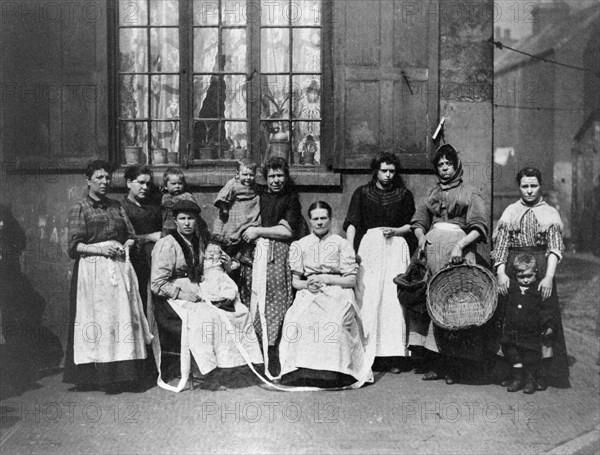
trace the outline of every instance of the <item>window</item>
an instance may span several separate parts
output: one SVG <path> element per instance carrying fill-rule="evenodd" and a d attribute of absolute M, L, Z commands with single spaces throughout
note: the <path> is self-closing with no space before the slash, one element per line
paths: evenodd
<path fill-rule="evenodd" d="M 323 28 L 323 15 L 327 0 L 117 0 L 112 10 L 114 62 L 113 79 L 117 88 L 113 98 L 113 143 L 119 152 L 117 161 L 121 163 L 140 162 L 154 165 L 181 164 L 199 164 L 250 157 L 262 162 L 270 155 L 287 156 L 293 164 L 311 166 L 322 164 L 323 105 L 331 100 L 331 88 L 322 86 L 331 79 L 324 71 L 326 40 L 329 35 Z"/>

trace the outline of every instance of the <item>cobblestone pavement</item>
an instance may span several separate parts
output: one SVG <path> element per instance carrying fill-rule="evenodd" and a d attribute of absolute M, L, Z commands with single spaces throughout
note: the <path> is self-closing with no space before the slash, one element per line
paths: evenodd
<path fill-rule="evenodd" d="M 281 393 L 258 385 L 245 388 L 214 392 L 196 389 L 174 394 L 155 387 L 143 393 L 110 395 L 99 392 L 70 392 L 58 373 L 39 380 L 35 389 L 4 399 L 0 411 L 0 454 L 143 453 L 357 453 L 387 454 L 418 453 L 599 453 L 600 396 L 597 336 L 571 321 L 595 317 L 594 313 L 586 316 L 570 307 L 571 302 L 585 299 L 580 293 L 591 293 L 597 306 L 598 289 L 587 289 L 593 281 L 585 277 L 585 283 L 571 294 L 565 308 L 573 311 L 574 317 L 565 318 L 567 343 L 572 362 L 571 373 L 572 389 L 552 389 L 532 395 L 508 392 L 496 385 L 447 385 L 441 381 L 424 382 L 413 372 L 377 375 L 376 384 L 354 391 Z M 584 258 L 583 262 L 597 275 L 597 264 Z"/>

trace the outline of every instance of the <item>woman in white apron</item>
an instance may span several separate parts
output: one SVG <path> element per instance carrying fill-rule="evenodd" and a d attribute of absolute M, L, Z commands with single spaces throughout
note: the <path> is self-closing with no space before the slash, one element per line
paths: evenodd
<path fill-rule="evenodd" d="M 88 196 L 74 205 L 69 214 L 69 255 L 76 260 L 73 271 L 71 288 L 69 333 L 63 382 L 76 384 L 78 390 L 135 387 L 141 384 L 144 377 L 144 360 L 147 356 L 146 345 L 150 343 L 151 337 L 138 288 L 138 282 L 128 256 L 128 248 L 133 245 L 132 229 L 119 203 L 106 197 L 112 176 L 110 164 L 97 159 L 89 164 L 86 171 Z"/>
<path fill-rule="evenodd" d="M 308 211 L 312 233 L 293 243 L 290 248 L 290 265 L 293 275 L 292 285 L 298 291 L 293 304 L 286 314 L 280 343 L 281 379 L 284 384 L 323 387 L 359 387 L 367 381 L 372 381 L 371 363 L 366 361 L 358 308 L 355 301 L 354 290 L 358 268 L 352 248 L 346 240 L 330 232 L 332 209 L 327 203 L 320 201 L 311 205 Z"/>

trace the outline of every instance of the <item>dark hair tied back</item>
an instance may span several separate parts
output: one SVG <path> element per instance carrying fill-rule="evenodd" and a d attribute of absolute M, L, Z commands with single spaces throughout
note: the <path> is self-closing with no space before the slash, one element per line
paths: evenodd
<path fill-rule="evenodd" d="M 103 160 L 94 160 L 89 162 L 86 168 L 85 176 L 89 179 L 93 176 L 94 172 L 99 170 L 103 170 L 112 175 L 113 167 L 107 162 Z"/>
<path fill-rule="evenodd" d="M 542 183 L 542 176 L 541 172 L 537 169 L 532 167 L 526 167 L 528 168 L 521 169 L 518 173 L 516 177 L 516 181 L 519 186 L 523 177 L 533 177 L 537 178 L 539 184 L 541 185 Z"/>
<path fill-rule="evenodd" d="M 327 212 L 329 217 L 331 218 L 332 214 L 332 210 L 331 206 L 327 203 L 323 201 L 316 201 L 311 204 L 307 211 L 309 219 L 311 218 L 311 213 L 313 210 L 320 209 L 325 209 Z"/>

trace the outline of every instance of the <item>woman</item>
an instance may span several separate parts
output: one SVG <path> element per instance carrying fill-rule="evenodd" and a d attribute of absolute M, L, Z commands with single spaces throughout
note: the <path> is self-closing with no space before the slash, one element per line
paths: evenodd
<path fill-rule="evenodd" d="M 447 143 L 437 150 L 432 160 L 438 184 L 429 190 L 424 200 L 419 205 L 411 223 L 418 241 L 418 252 L 424 251 L 433 275 L 449 262 L 459 263 L 465 260 L 475 263 L 476 244 L 488 241 L 488 217 L 483 200 L 476 188 L 464 182 L 462 164 L 455 149 Z M 444 376 L 447 384 L 455 384 L 459 379 L 459 372 L 464 369 L 462 359 L 480 362 L 484 360 L 484 329 L 480 328 L 455 331 L 449 331 L 436 327 L 434 332 L 428 315 L 409 312 L 409 344 L 412 348 L 423 347 L 431 369 L 423 376 L 423 380 L 433 380 Z M 435 352 L 440 352 L 441 356 L 435 356 Z"/>
<path fill-rule="evenodd" d="M 215 306 L 206 298 L 207 294 L 200 285 L 203 279 L 203 264 L 205 247 L 196 234 L 196 230 L 200 209 L 196 204 L 190 201 L 178 201 L 173 207 L 176 231 L 159 240 L 153 249 L 152 258 L 151 289 L 153 293 L 167 300 L 165 304 L 171 308 L 181 320 L 181 382 L 175 387 L 170 386 L 159 380 L 159 385 L 164 388 L 178 392 L 185 386 L 190 370 L 190 351 L 193 356 L 200 371 L 204 375 L 214 371 L 210 380 L 211 386 L 219 387 L 220 368 L 230 368 L 252 363 L 262 363 L 260 350 L 247 308 L 237 299 L 234 303 L 234 311 L 225 311 Z M 229 263 L 229 258 L 224 256 L 224 262 Z M 157 311 L 161 308 L 157 302 Z"/>
<path fill-rule="evenodd" d="M 552 352 L 546 351 L 543 361 L 541 376 L 537 378 L 537 390 L 544 390 L 548 384 L 558 387 L 569 387 L 569 374 L 566 349 L 558 300 L 554 278 L 557 266 L 562 257 L 564 246 L 562 239 L 562 224 L 559 213 L 544 201 L 541 194 L 542 175 L 540 171 L 534 168 L 524 168 L 517 174 L 516 181 L 519 186 L 520 200 L 508 206 L 501 216 L 494 234 L 495 247 L 492 253 L 492 258 L 497 271 L 499 290 L 502 295 L 507 295 L 514 259 L 518 253 L 531 253 L 536 259 L 542 278 L 539 285 L 539 289 L 546 304 L 554 306 L 559 319 L 558 332 L 554 336 Z"/>
<path fill-rule="evenodd" d="M 76 260 L 73 272 L 71 291 L 69 336 L 63 382 L 77 384 L 78 391 L 97 387 L 115 389 L 136 385 L 145 376 L 144 361 L 147 357 L 146 344 L 150 344 L 151 338 L 138 289 L 138 283 L 132 265 L 127 259 L 127 251 L 135 243 L 127 227 L 126 217 L 119 203 L 106 197 L 112 176 L 110 164 L 97 159 L 89 164 L 86 171 L 88 194 L 86 198 L 74 205 L 69 214 L 69 255 Z"/>
<path fill-rule="evenodd" d="M 400 161 L 396 155 L 388 152 L 380 152 L 374 156 L 371 162 L 372 178 L 369 183 L 356 189 L 352 197 L 344 224 L 347 239 L 354 248 L 361 260 L 358 277 L 357 294 L 367 342 L 367 356 L 374 364 L 375 369 L 399 373 L 406 368 L 408 355 L 406 325 L 403 310 L 398 301 L 396 287 L 393 282 L 394 277 L 406 271 L 410 258 L 408 241 L 415 247 L 409 224 L 415 212 L 415 208 L 413 195 L 405 186 L 400 175 Z"/>
<path fill-rule="evenodd" d="M 294 185 L 289 174 L 289 163 L 280 157 L 273 157 L 266 162 L 263 169 L 263 174 L 267 184 L 266 188 L 259 188 L 262 227 L 249 227 L 243 234 L 244 241 L 249 242 L 256 241 L 252 277 L 251 313 L 254 318 L 254 326 L 262 344 L 266 373 L 271 378 L 279 374 L 280 368 L 277 352 L 277 345 L 279 341 L 284 317 L 293 300 L 291 272 L 289 266 L 289 247 L 291 242 L 298 237 L 302 223 L 301 206 Z"/>
<path fill-rule="evenodd" d="M 341 237 L 330 233 L 332 210 L 327 203 L 320 201 L 312 204 L 308 211 L 312 233 L 291 245 L 290 252 L 290 265 L 293 276 L 292 286 L 298 291 L 293 304 L 286 314 L 280 352 L 282 383 L 326 387 L 341 387 L 353 384 L 358 387 L 371 378 L 370 365 L 365 364 L 365 354 L 357 317 L 358 313 L 353 290 L 356 284 L 357 265 L 354 252 L 349 243 Z"/>
<path fill-rule="evenodd" d="M 131 260 L 138 278 L 140 295 L 144 304 L 144 311 L 147 311 L 148 294 L 149 290 L 151 253 L 154 245 L 161 237 L 162 221 L 161 208 L 153 193 L 153 174 L 150 168 L 146 166 L 134 165 L 129 167 L 124 171 L 124 176 L 129 192 L 123 199 L 121 204 L 132 226 L 137 242 L 137 248 L 132 251 Z"/>

